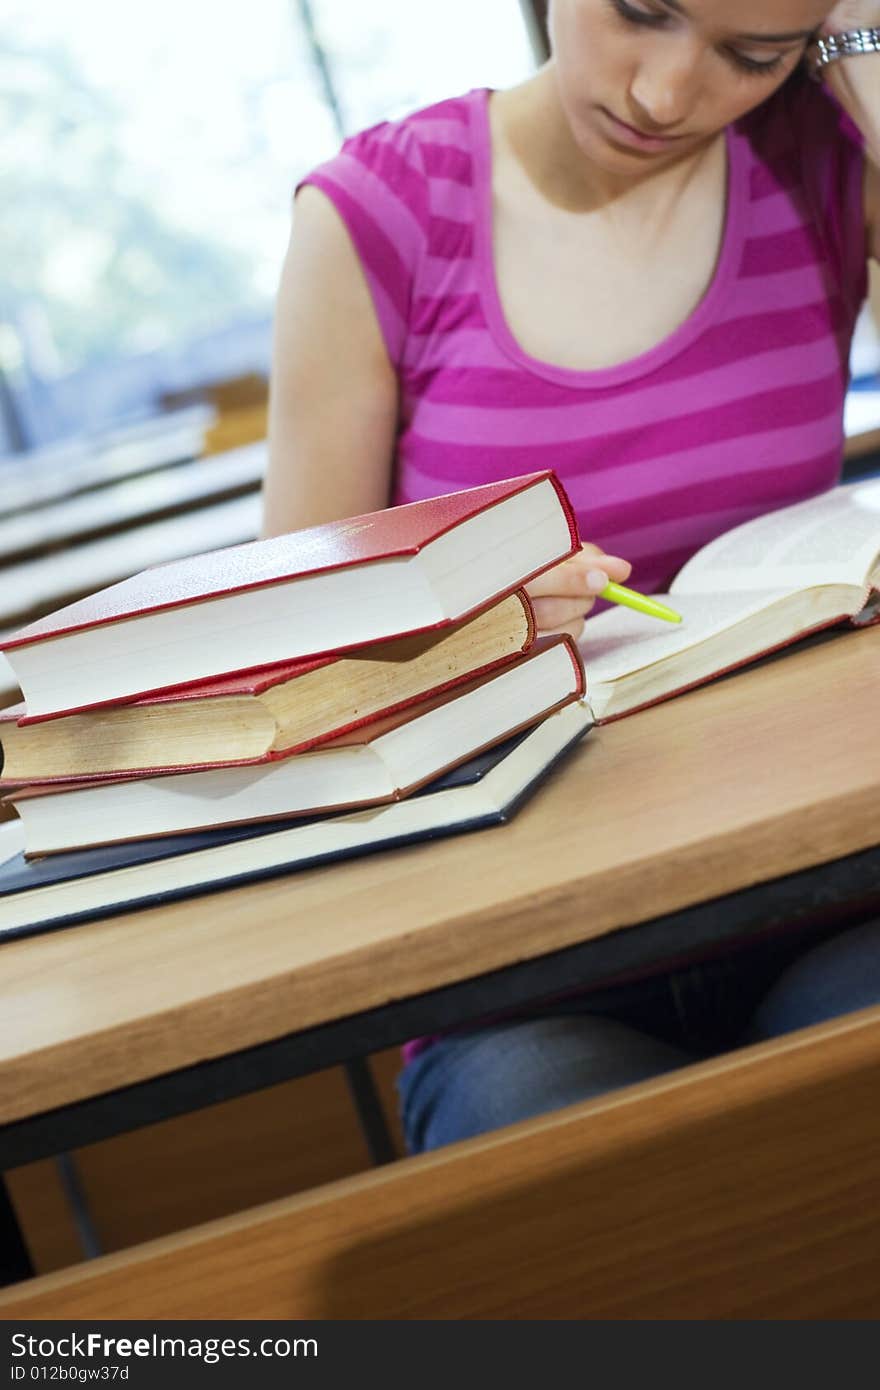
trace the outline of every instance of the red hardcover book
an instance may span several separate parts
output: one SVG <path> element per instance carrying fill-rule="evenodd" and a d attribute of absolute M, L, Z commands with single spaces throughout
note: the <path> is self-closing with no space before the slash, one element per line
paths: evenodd
<path fill-rule="evenodd" d="M 238 765 L 140 778 L 121 776 L 49 786 L 32 784 L 9 795 L 24 824 L 26 855 L 52 853 L 84 846 L 170 835 L 192 830 L 370 806 L 401 799 L 429 781 L 583 695 L 583 666 L 570 637 L 540 637 L 528 652 L 497 671 L 377 721 L 305 753 L 246 766 Z"/>
<path fill-rule="evenodd" d="M 28 717 L 24 703 L 0 712 L 0 740 L 3 750 L 2 786 L 31 782 L 57 782 L 115 774 L 143 774 L 277 759 L 307 749 L 500 667 L 528 649 L 535 637 L 534 613 L 524 590 L 518 590 L 474 616 L 437 633 L 416 634 L 335 657 L 323 657 L 175 689 L 155 695 L 65 716 Z"/>
<path fill-rule="evenodd" d="M 573 511 L 557 478 L 547 471 L 156 566 L 31 624 L 0 643 L 21 686 L 30 716 L 66 712 L 211 677 L 345 650 L 417 632 L 441 629 L 481 609 L 578 550 L 579 542 Z"/>

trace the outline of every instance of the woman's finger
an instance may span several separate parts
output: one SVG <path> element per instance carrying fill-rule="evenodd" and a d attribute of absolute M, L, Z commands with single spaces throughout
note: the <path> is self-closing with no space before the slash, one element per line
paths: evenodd
<path fill-rule="evenodd" d="M 608 572 L 597 565 L 586 567 L 581 563 L 575 565 L 571 561 L 559 565 L 539 576 L 526 585 L 527 592 L 534 599 L 550 596 L 565 597 L 573 600 L 596 596 L 605 587 L 609 577 Z"/>
<path fill-rule="evenodd" d="M 532 600 L 538 630 L 543 633 L 556 630 L 583 619 L 592 607 L 595 600 L 587 596 L 574 600 L 561 597 L 552 596 Z"/>
<path fill-rule="evenodd" d="M 584 619 L 580 618 L 572 621 L 557 628 L 550 629 L 546 635 L 554 635 L 558 633 L 568 633 L 576 642 L 581 636 L 584 629 Z"/>
<path fill-rule="evenodd" d="M 609 554 L 593 546 L 583 545 L 580 555 L 572 557 L 571 563 L 585 571 L 597 568 L 607 573 L 609 577 L 616 582 L 623 583 L 628 579 L 632 571 L 632 564 L 621 557 Z"/>
<path fill-rule="evenodd" d="M 585 546 L 581 552 L 538 576 L 525 587 L 532 598 L 552 595 L 576 598 L 584 594 L 594 598 L 605 586 L 609 579 L 619 583 L 625 582 L 631 572 L 631 564 L 622 558 L 608 555 L 597 548 Z"/>

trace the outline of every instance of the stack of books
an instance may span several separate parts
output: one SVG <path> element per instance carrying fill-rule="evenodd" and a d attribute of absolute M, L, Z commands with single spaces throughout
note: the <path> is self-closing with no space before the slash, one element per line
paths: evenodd
<path fill-rule="evenodd" d="M 506 820 L 556 761 L 592 724 L 578 649 L 565 635 L 538 638 L 524 583 L 578 549 L 577 530 L 568 500 L 553 474 L 546 472 L 158 566 L 44 618 L 7 639 L 3 647 L 25 694 L 25 703 L 0 713 L 3 786 L 19 817 L 0 842 L 0 932 L 19 934 L 114 909 L 136 906 L 408 841 Z"/>

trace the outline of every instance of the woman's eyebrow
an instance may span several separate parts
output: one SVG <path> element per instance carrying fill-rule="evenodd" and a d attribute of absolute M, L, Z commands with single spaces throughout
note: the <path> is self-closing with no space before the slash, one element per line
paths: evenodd
<path fill-rule="evenodd" d="M 784 43 L 797 41 L 812 37 L 813 29 L 806 29 L 782 33 L 771 34 L 765 33 L 750 33 L 738 32 L 731 36 L 740 41 L 759 43 Z M 665 7 L 685 17 L 691 17 L 685 7 L 679 0 L 659 0 Z"/>

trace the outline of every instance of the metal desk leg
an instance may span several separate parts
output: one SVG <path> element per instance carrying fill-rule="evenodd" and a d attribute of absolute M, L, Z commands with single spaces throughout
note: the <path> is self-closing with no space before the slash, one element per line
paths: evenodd
<path fill-rule="evenodd" d="M 11 1284 L 30 1278 L 35 1274 L 8 1191 L 5 1180 L 0 1174 L 0 1286 Z"/>
<path fill-rule="evenodd" d="M 378 1165 L 394 1161 L 397 1155 L 368 1062 L 365 1058 L 355 1058 L 344 1063 L 346 1076 L 361 1127 L 373 1162 Z"/>
<path fill-rule="evenodd" d="M 76 1229 L 79 1242 L 84 1258 L 91 1259 L 99 1257 L 103 1252 L 91 1215 L 76 1163 L 70 1153 L 61 1153 L 54 1160 L 60 1183 L 63 1191 Z"/>

